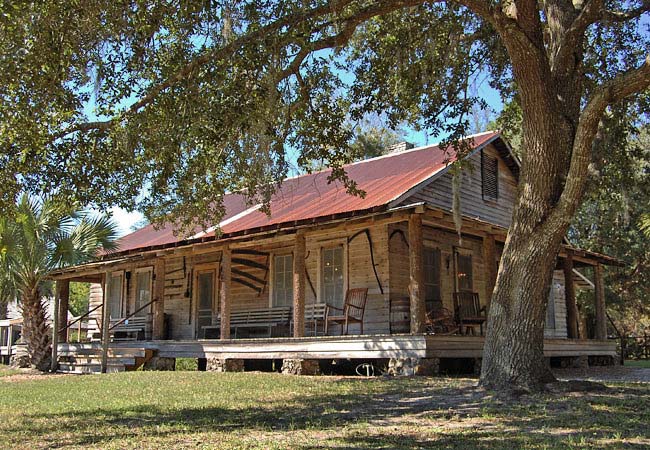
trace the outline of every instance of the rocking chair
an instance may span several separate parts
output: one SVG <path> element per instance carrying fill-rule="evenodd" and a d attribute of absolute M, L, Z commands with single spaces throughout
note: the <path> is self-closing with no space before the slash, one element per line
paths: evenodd
<path fill-rule="evenodd" d="M 339 308 L 335 306 L 327 304 L 325 314 L 325 335 L 327 335 L 330 322 L 341 325 L 341 335 L 343 335 L 343 330 L 345 327 L 345 334 L 348 335 L 348 328 L 350 323 L 360 323 L 360 334 L 363 334 L 363 320 L 367 298 L 368 288 L 357 288 L 348 290 L 343 308 Z"/>

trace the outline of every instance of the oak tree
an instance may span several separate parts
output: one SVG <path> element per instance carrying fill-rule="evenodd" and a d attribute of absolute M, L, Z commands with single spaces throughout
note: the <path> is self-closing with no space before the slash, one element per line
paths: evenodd
<path fill-rule="evenodd" d="M 507 100 L 516 94 L 522 113 L 522 163 L 517 200 L 490 309 L 481 379 L 484 386 L 537 388 L 552 377 L 543 360 L 543 326 L 546 303 L 557 251 L 583 195 L 595 137 L 604 112 L 624 99 L 647 111 L 647 90 L 650 80 L 648 0 L 333 0 L 160 1 L 136 0 L 90 0 L 78 2 L 30 2 L 2 3 L 0 49 L 4 69 L 0 73 L 0 178 L 3 206 L 11 205 L 19 192 L 49 192 L 61 198 L 104 207 L 115 204 L 128 208 L 141 208 L 153 221 L 176 219 L 185 226 L 198 218 L 205 224 L 218 223 L 225 190 L 246 189 L 252 200 L 265 202 L 287 170 L 287 148 L 298 151 L 298 164 L 307 167 L 310 161 L 324 159 L 351 193 L 359 193 L 343 169 L 352 135 L 350 124 L 370 113 L 383 114 L 391 127 L 404 122 L 447 136 L 452 144 L 466 132 L 469 112 L 477 99 L 469 93 L 472 78 L 481 73 Z"/>

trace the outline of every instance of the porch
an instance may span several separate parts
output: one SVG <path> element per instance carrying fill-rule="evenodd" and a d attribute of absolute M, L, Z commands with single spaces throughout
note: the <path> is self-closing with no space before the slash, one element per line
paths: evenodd
<path fill-rule="evenodd" d="M 293 373 L 297 364 L 309 363 L 310 370 L 302 368 L 300 373 L 318 373 L 318 366 L 339 361 L 351 360 L 362 365 L 372 364 L 376 367 L 399 367 L 403 371 L 403 363 L 416 373 L 434 375 L 447 363 L 467 361 L 474 372 L 480 370 L 484 338 L 480 336 L 401 335 L 360 335 L 290 338 L 166 341 L 112 342 L 107 350 L 109 356 L 106 367 L 108 371 L 134 370 L 141 366 L 160 370 L 161 364 L 146 366 L 152 359 L 163 362 L 162 368 L 173 370 L 177 358 L 194 358 L 204 362 L 211 361 L 203 366 L 209 370 L 228 371 L 244 371 L 247 364 L 267 362 L 266 367 Z M 544 353 L 550 364 L 565 366 L 611 363 L 616 357 L 616 345 L 614 341 L 598 340 L 546 339 L 544 343 Z M 64 360 L 61 365 L 74 371 L 84 373 L 99 372 L 102 367 L 100 361 L 103 350 L 100 342 L 90 343 L 64 343 L 58 345 L 58 351 Z M 426 372 L 418 371 L 417 367 L 427 367 Z"/>
<path fill-rule="evenodd" d="M 192 243 L 180 248 L 146 249 L 137 254 L 111 259 L 64 271 L 57 276 L 57 337 L 67 353 L 77 345 L 109 349 L 130 347 L 150 350 L 161 358 L 288 359 L 480 358 L 483 345 L 481 326 L 486 318 L 505 228 L 465 218 L 462 243 L 458 242 L 451 215 L 442 211 L 417 206 L 375 215 L 261 235 L 245 235 L 230 239 Z M 615 350 L 607 341 L 601 263 L 608 263 L 593 255 L 565 246 L 561 252 L 549 301 L 547 356 L 611 356 Z M 596 267 L 596 340 L 578 339 L 575 297 L 575 286 L 581 282 L 574 269 L 584 264 Z M 344 330 L 335 324 L 328 336 L 322 336 L 327 316 L 325 304 L 344 307 L 345 293 L 355 289 L 367 290 L 367 302 L 359 319 Z M 92 282 L 90 312 L 77 323 L 62 324 L 58 317 L 66 317 L 70 281 Z M 85 320 L 83 328 L 95 326 L 95 342 L 67 345 L 69 328 L 77 326 Z M 474 299 L 474 322 L 463 320 L 459 306 L 455 301 L 460 293 Z M 445 327 L 440 327 L 441 310 L 446 317 Z M 264 335 L 253 332 L 258 324 Z M 336 336 L 342 331 L 349 331 L 349 336 Z M 107 357 L 102 356 L 102 364 L 105 370 Z M 248 322 L 253 315 L 259 323 Z"/>

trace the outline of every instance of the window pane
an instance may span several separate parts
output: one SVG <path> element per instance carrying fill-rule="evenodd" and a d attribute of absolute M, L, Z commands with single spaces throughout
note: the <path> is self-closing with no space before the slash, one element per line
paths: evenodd
<path fill-rule="evenodd" d="M 321 276 L 322 284 L 321 293 L 323 302 L 328 303 L 332 305 L 341 307 L 344 302 L 344 285 L 343 246 L 338 247 L 322 249 L 322 272 Z"/>
<path fill-rule="evenodd" d="M 136 286 L 135 311 L 136 311 L 151 301 L 151 271 L 136 272 Z M 152 307 L 150 306 L 135 314 L 139 316 L 146 316 Z"/>
<path fill-rule="evenodd" d="M 214 297 L 214 280 L 213 273 L 211 270 L 210 272 L 199 273 L 199 309 L 204 310 L 212 310 L 212 301 Z"/>
<path fill-rule="evenodd" d="M 289 255 L 276 255 L 274 258 L 273 303 L 274 306 L 291 306 L 293 302 L 293 257 L 290 253 Z"/>

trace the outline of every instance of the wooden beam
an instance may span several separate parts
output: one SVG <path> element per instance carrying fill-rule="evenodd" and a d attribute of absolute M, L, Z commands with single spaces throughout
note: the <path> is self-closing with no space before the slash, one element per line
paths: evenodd
<path fill-rule="evenodd" d="M 607 324 L 605 298 L 605 294 L 602 265 L 599 263 L 594 267 L 595 283 L 595 314 L 596 318 L 595 335 L 596 339 L 607 339 Z"/>
<path fill-rule="evenodd" d="M 164 258 L 157 258 L 154 268 L 153 293 L 153 298 L 155 301 L 152 305 L 153 318 L 152 325 L 152 338 L 156 340 L 164 339 L 165 335 L 165 318 L 164 314 L 165 306 L 164 301 L 165 269 L 165 262 Z"/>
<path fill-rule="evenodd" d="M 230 339 L 230 316 L 231 306 L 230 304 L 232 275 L 231 271 L 232 265 L 232 252 L 229 246 L 225 246 L 222 251 L 221 266 L 220 300 L 220 312 L 221 316 L 220 337 L 222 339 Z"/>
<path fill-rule="evenodd" d="M 294 337 L 303 337 L 305 333 L 305 299 L 306 283 L 305 270 L 306 248 L 306 242 L 305 235 L 303 231 L 296 232 L 296 238 L 294 247 L 293 264 L 293 321 L 294 325 L 293 334 Z"/>
<path fill-rule="evenodd" d="M 420 214 L 412 214 L 409 219 L 408 224 L 409 254 L 410 280 L 409 285 L 410 307 L 410 326 L 411 334 L 423 333 L 425 328 L 425 307 L 423 275 L 423 254 L 422 218 Z"/>
<path fill-rule="evenodd" d="M 59 323 L 56 329 L 60 330 L 58 337 L 59 342 L 68 342 L 69 331 L 68 327 L 63 330 L 60 328 L 67 327 L 68 323 L 69 296 L 70 294 L 70 280 L 56 280 L 56 287 L 59 300 L 58 313 Z"/>
<path fill-rule="evenodd" d="M 110 308 L 108 304 L 108 293 L 107 291 L 110 272 L 104 273 L 103 288 L 102 319 L 101 328 L 102 355 L 101 362 L 101 373 L 106 373 L 108 362 L 108 355 L 110 335 L 109 333 L 110 323 Z"/>
<path fill-rule="evenodd" d="M 578 312 L 576 300 L 576 292 L 573 277 L 573 258 L 570 253 L 563 259 L 563 268 L 565 284 L 566 322 L 567 320 L 567 337 L 576 339 L 579 338 L 578 323 Z"/>
<path fill-rule="evenodd" d="M 58 281 L 57 283 L 54 301 L 53 318 L 52 336 L 51 353 L 51 372 L 56 372 L 58 369 L 58 346 L 60 322 L 60 307 L 59 290 Z M 10 348 L 9 351 L 10 354 Z"/>
<path fill-rule="evenodd" d="M 489 306 L 491 302 L 492 296 L 496 282 L 498 266 L 497 267 L 496 245 L 494 235 L 490 234 L 486 234 L 483 238 L 483 256 L 485 271 L 485 304 Z"/>

